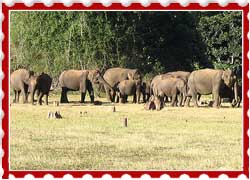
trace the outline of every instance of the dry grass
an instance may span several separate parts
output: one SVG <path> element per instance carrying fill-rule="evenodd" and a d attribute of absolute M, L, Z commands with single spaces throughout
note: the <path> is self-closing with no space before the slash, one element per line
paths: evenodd
<path fill-rule="evenodd" d="M 10 166 L 12 170 L 43 170 L 47 169 L 62 170 L 68 169 L 73 170 L 152 170 L 180 170 L 184 169 L 193 170 L 240 170 L 242 167 L 242 108 L 228 108 L 228 107 L 216 109 L 212 108 L 175 108 L 165 107 L 161 112 L 151 111 L 145 111 L 142 104 L 138 105 L 132 104 L 116 105 L 117 112 L 111 112 L 111 103 L 106 103 L 101 106 L 96 106 L 88 104 L 81 105 L 73 104 L 63 105 L 55 107 L 51 104 L 48 106 L 44 106 L 25 104 L 13 104 L 10 108 L 11 115 L 10 130 Z M 58 110 L 62 113 L 63 119 L 47 119 L 47 114 L 49 110 Z M 122 119 L 128 116 L 128 127 L 124 127 Z M 58 100 L 60 96 L 52 95 L 49 101 Z M 71 100 L 78 100 L 80 95 L 70 95 Z M 87 112 L 81 117 L 80 112 Z"/>

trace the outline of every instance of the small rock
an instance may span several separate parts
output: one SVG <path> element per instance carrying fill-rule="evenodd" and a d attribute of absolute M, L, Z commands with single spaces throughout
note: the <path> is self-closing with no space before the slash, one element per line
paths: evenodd
<path fill-rule="evenodd" d="M 128 118 L 126 118 L 128 117 L 124 118 L 124 126 L 127 127 L 128 125 Z"/>
<path fill-rule="evenodd" d="M 55 114 L 55 118 L 57 119 L 61 119 L 62 117 L 59 111 L 56 111 Z"/>
<path fill-rule="evenodd" d="M 116 107 L 114 106 L 111 107 L 111 112 L 116 112 Z"/>
<path fill-rule="evenodd" d="M 94 101 L 94 105 L 102 105 L 102 102 L 100 101 Z"/>
<path fill-rule="evenodd" d="M 52 118 L 61 119 L 62 117 L 59 111 L 53 112 L 49 111 L 47 116 L 49 119 Z"/>

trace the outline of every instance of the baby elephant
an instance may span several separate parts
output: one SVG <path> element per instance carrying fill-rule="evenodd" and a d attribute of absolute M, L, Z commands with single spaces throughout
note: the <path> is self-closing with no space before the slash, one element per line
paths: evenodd
<path fill-rule="evenodd" d="M 124 80 L 119 83 L 117 87 L 118 89 L 118 98 L 120 99 L 120 103 L 125 103 L 127 99 L 128 96 L 133 95 L 133 103 L 140 103 L 141 87 L 141 80 L 136 80 L 130 79 L 128 80 Z"/>
<path fill-rule="evenodd" d="M 159 97 L 155 96 L 152 95 L 149 99 L 147 103 L 144 105 L 144 109 L 147 110 L 155 110 L 159 111 L 160 110 L 164 107 L 164 103 L 161 101 Z"/>
<path fill-rule="evenodd" d="M 33 105 L 34 101 L 34 95 L 37 90 L 38 100 L 38 102 L 41 106 L 42 104 L 42 99 L 44 95 L 46 95 L 46 99 L 45 102 L 47 106 L 48 104 L 48 99 L 49 93 L 51 86 L 52 82 L 52 78 L 47 74 L 46 73 L 42 73 L 38 76 L 32 76 L 29 81 L 29 91 L 31 95 L 31 102 Z"/>
<path fill-rule="evenodd" d="M 160 98 L 163 101 L 164 96 L 170 97 L 172 98 L 171 105 L 172 106 L 176 106 L 177 104 L 177 96 L 180 95 L 179 107 L 180 106 L 182 106 L 183 101 L 183 97 L 186 97 L 187 92 L 187 88 L 186 84 L 184 80 L 180 78 L 168 77 L 170 78 L 163 79 L 159 79 L 152 84 L 153 88 L 153 95 Z"/>

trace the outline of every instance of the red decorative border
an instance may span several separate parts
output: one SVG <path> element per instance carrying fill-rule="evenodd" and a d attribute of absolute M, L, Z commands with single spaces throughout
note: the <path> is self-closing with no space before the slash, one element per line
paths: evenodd
<path fill-rule="evenodd" d="M 223 174 L 225 174 L 232 178 L 235 178 L 242 174 L 246 175 L 249 179 L 249 157 L 247 153 L 249 146 L 249 138 L 247 134 L 249 127 L 249 121 L 247 113 L 249 106 L 249 100 L 247 94 L 249 85 L 249 81 L 247 75 L 249 64 L 247 54 L 249 50 L 249 41 L 246 34 L 249 32 L 249 21 L 247 17 L 249 10 L 249 5 L 242 7 L 235 3 L 231 3 L 224 7 L 222 7 L 216 3 L 211 3 L 205 7 L 200 6 L 198 3 L 190 3 L 187 7 L 183 7 L 178 3 L 172 3 L 166 7 L 161 6 L 159 3 L 153 3 L 147 7 L 142 6 L 140 3 L 132 3 L 130 6 L 126 7 L 119 3 L 113 3 L 108 7 L 103 6 L 101 3 L 94 3 L 89 8 L 80 3 L 76 3 L 69 7 L 65 7 L 62 3 L 56 3 L 49 7 L 46 6 L 42 3 L 35 3 L 33 6 L 29 7 L 22 3 L 16 3 L 13 7 L 9 7 L 3 4 L 3 9 L 4 19 L 2 24 L 4 36 L 4 39 L 2 43 L 4 58 L 2 62 L 2 66 L 4 75 L 2 86 L 4 94 L 2 105 L 4 113 L 2 124 L 4 135 L 2 141 L 2 145 L 4 152 L 2 160 L 2 166 L 4 170 L 3 178 L 8 179 L 10 174 L 14 175 L 17 178 L 21 178 L 28 174 L 32 174 L 37 178 L 41 178 L 48 174 L 52 175 L 56 178 L 60 178 L 67 174 L 71 174 L 74 178 L 81 178 L 84 174 L 89 174 L 96 178 L 100 178 L 105 174 L 109 174 L 114 178 L 118 178 L 125 174 L 129 174 L 131 177 L 138 178 L 144 174 L 148 174 L 153 178 L 159 178 L 161 175 L 166 174 L 173 178 L 177 178 L 184 174 L 186 174 L 193 178 L 198 178 L 201 174 L 206 174 L 211 178 L 215 178 Z M 243 22 L 244 26 L 243 33 L 243 45 L 244 49 L 243 56 L 244 57 L 243 62 L 244 65 L 243 76 L 244 97 L 243 114 L 244 119 L 243 124 L 243 169 L 239 171 L 14 171 L 9 169 L 9 128 L 9 120 L 8 116 L 9 112 L 9 98 L 8 96 L 9 88 L 9 37 L 8 36 L 9 32 L 9 10 L 199 10 L 203 11 L 210 10 L 243 10 Z"/>

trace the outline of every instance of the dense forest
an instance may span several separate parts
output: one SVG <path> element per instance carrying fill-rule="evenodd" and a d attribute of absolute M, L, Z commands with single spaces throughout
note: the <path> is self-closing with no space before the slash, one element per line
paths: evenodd
<path fill-rule="evenodd" d="M 107 68 L 114 67 L 120 67 L 137 68 L 141 70 L 146 77 L 165 72 L 179 70 L 191 71 L 197 69 L 208 67 L 217 68 L 224 68 L 233 67 L 241 68 L 242 58 L 242 16 L 241 12 L 231 12 L 227 11 L 221 12 L 214 11 L 206 12 L 176 12 L 172 11 L 160 12 L 120 12 L 112 12 L 104 11 L 100 12 L 66 11 L 40 11 L 34 12 L 24 11 L 20 12 L 16 11 L 11 13 L 10 45 L 11 71 L 21 67 L 40 72 L 44 71 L 50 74 L 54 78 L 58 77 L 61 72 L 66 69 L 88 69 L 99 68 L 103 73 Z M 235 59 L 237 63 L 229 64 L 231 57 Z"/>

